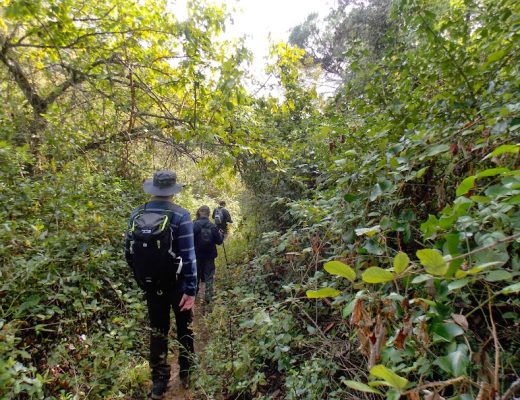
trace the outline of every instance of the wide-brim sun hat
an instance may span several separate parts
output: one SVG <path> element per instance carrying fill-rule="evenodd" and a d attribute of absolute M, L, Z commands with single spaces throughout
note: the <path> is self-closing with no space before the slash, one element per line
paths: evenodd
<path fill-rule="evenodd" d="M 177 183 L 177 177 L 175 172 L 167 171 L 158 171 L 154 174 L 153 178 L 145 180 L 143 184 L 143 188 L 144 192 L 152 195 L 159 196 L 165 196 L 163 197 L 171 196 L 182 191 L 183 185 Z"/>

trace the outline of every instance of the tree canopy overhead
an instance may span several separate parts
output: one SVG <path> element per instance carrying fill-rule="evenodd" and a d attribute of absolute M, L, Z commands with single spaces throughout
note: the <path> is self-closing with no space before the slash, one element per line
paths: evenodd
<path fill-rule="evenodd" d="M 126 143 L 136 139 L 149 139 L 165 144 L 182 153 L 190 152 L 187 146 L 192 141 L 215 143 L 226 132 L 225 118 L 245 96 L 240 79 L 248 53 L 241 45 L 231 46 L 228 42 L 217 40 L 228 17 L 224 9 L 195 2 L 190 3 L 189 18 L 180 22 L 168 11 L 166 2 L 133 2 L 9 1 L 3 10 L 0 38 L 3 85 L 8 92 L 9 102 L 17 116 L 14 138 L 18 144 L 27 144 L 35 158 L 54 158 L 57 162 L 116 143 Z"/>

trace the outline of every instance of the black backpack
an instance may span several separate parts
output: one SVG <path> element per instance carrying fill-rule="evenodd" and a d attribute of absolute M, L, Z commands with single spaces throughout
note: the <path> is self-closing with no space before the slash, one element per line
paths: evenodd
<path fill-rule="evenodd" d="M 175 205 L 171 205 L 170 209 L 147 209 L 146 203 L 142 210 L 138 211 L 132 221 L 130 228 L 130 251 L 135 279 L 140 287 L 147 292 L 164 291 L 172 288 L 182 267 L 182 259 L 175 254 L 173 247 L 176 232 L 171 228 L 171 219 L 174 213 Z"/>
<path fill-rule="evenodd" d="M 200 231 L 197 236 L 196 238 L 196 242 L 197 248 L 201 249 L 202 250 L 210 250 L 211 248 L 214 244 L 213 237 L 213 233 L 211 224 L 208 222 L 201 226 Z"/>
<path fill-rule="evenodd" d="M 214 212 L 214 220 L 216 225 L 222 225 L 224 222 L 224 217 L 223 212 L 221 208 L 216 208 Z"/>

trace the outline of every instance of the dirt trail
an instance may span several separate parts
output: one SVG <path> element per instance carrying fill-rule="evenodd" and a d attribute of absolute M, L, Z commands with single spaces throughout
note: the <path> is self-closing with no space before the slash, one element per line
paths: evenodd
<path fill-rule="evenodd" d="M 193 328 L 195 340 L 195 350 L 198 355 L 203 351 L 208 339 L 206 327 L 204 321 L 202 300 L 205 294 L 201 291 L 198 296 L 194 312 Z M 172 356 L 172 365 L 170 387 L 164 396 L 164 400 L 193 400 L 195 399 L 189 390 L 183 389 L 179 377 L 179 366 L 177 362 L 177 353 Z"/>

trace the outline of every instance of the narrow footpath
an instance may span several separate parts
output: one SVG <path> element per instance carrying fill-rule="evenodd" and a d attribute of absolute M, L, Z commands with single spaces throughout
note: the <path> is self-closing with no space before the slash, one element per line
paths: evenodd
<path fill-rule="evenodd" d="M 197 354 L 201 354 L 204 350 L 208 338 L 207 331 L 204 321 L 202 300 L 205 294 L 201 291 L 198 295 L 194 311 L 193 329 L 195 337 L 195 350 Z M 182 387 L 179 376 L 179 366 L 177 362 L 177 353 L 172 356 L 171 384 L 169 389 L 164 396 L 164 400 L 191 400 L 195 399 L 190 390 L 186 390 Z"/>

